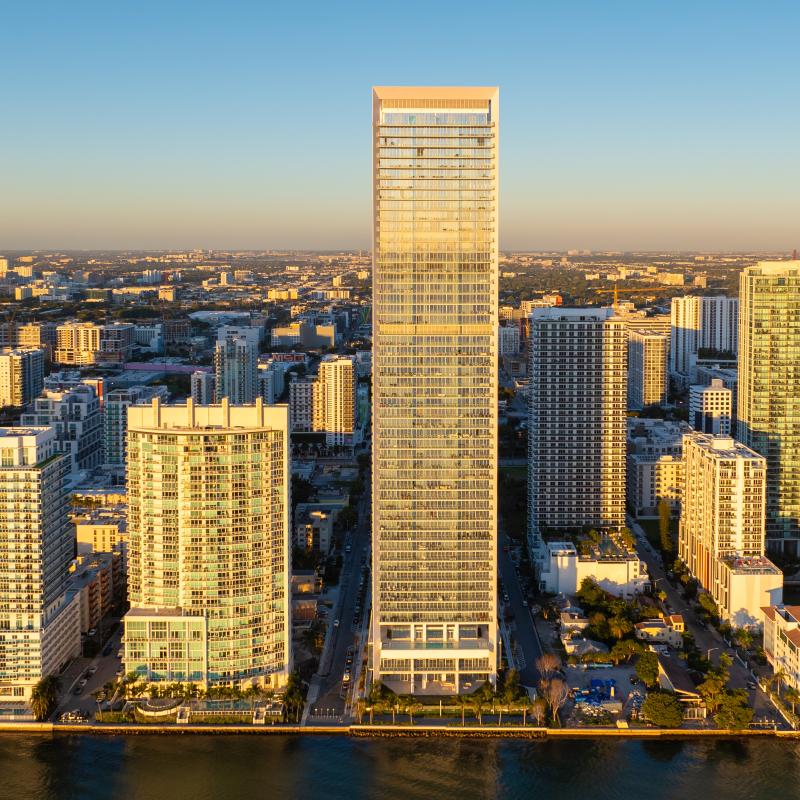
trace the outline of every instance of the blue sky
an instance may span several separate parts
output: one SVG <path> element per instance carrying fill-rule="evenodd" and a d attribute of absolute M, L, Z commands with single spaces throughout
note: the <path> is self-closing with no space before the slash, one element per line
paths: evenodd
<path fill-rule="evenodd" d="M 370 108 L 372 84 L 475 84 L 501 87 L 501 247 L 509 249 L 789 249 L 800 244 L 800 64 L 797 59 L 800 4 L 793 2 L 659 2 L 655 0 L 576 2 L 447 2 L 357 3 L 181 2 L 46 2 L 0 0 L 0 248 L 368 247 L 370 239 Z"/>

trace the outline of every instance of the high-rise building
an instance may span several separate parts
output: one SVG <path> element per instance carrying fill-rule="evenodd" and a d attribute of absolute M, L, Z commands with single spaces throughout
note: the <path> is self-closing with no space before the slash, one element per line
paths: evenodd
<path fill-rule="evenodd" d="M 732 419 L 733 397 L 732 391 L 724 386 L 722 379 L 714 378 L 709 385 L 691 385 L 689 396 L 689 421 L 695 431 L 719 435 L 730 436 L 732 432 Z"/>
<path fill-rule="evenodd" d="M 156 396 L 165 401 L 169 395 L 167 387 L 163 385 L 151 386 L 138 385 L 126 388 L 113 390 L 106 395 L 103 412 L 104 446 L 104 463 L 109 466 L 124 467 L 126 462 L 127 440 L 127 418 L 129 406 L 139 403 L 144 403 L 150 401 Z"/>
<path fill-rule="evenodd" d="M 542 552 L 540 535 L 543 529 L 618 528 L 625 524 L 627 371 L 626 367 L 627 337 L 624 324 L 610 308 L 555 308 L 534 310 L 531 317 L 529 384 L 529 530 L 532 547 L 537 556 Z"/>
<path fill-rule="evenodd" d="M 768 548 L 796 556 L 800 539 L 800 366 L 800 261 L 782 262 L 764 262 L 742 271 L 740 279 L 740 330 L 737 412 L 737 434 L 743 443 L 767 458 L 767 502 L 766 523 Z"/>
<path fill-rule="evenodd" d="M 648 330 L 628 330 L 628 409 L 639 410 L 652 405 L 662 406 L 666 404 L 669 384 L 667 363 L 669 342 L 669 338 L 665 335 Z"/>
<path fill-rule="evenodd" d="M 36 348 L 19 348 L 0 350 L 0 407 L 8 406 L 21 407 L 29 405 L 42 391 L 44 384 L 44 350 Z"/>
<path fill-rule="evenodd" d="M 155 398 L 150 406 L 130 406 L 128 424 L 128 577 L 131 608 L 125 618 L 125 670 L 138 672 L 145 680 L 235 686 L 284 684 L 291 669 L 291 634 L 288 419 L 286 406 L 265 406 L 259 398 L 254 405 L 232 406 L 224 399 L 220 405 L 196 406 L 189 400 L 185 405 L 163 406 Z"/>
<path fill-rule="evenodd" d="M 373 237 L 373 566 L 372 665 L 374 678 L 403 693 L 471 692 L 486 680 L 495 681 L 498 659 L 496 590 L 497 556 L 498 241 L 497 224 L 498 92 L 496 88 L 420 88 L 378 87 L 373 91 Z"/>
<path fill-rule="evenodd" d="M 717 354 L 726 353 L 736 354 L 738 346 L 737 341 L 738 333 L 739 299 L 720 296 L 706 297 L 694 296 L 673 297 L 671 307 L 670 372 L 693 379 L 693 372 L 697 357 L 701 350 L 712 351 Z"/>
<path fill-rule="evenodd" d="M 326 444 L 336 446 L 350 446 L 355 443 L 356 425 L 356 394 L 357 378 L 354 359 L 350 356 L 325 355 L 320 363 L 318 376 L 314 388 L 312 428 L 316 431 L 326 432 Z"/>
<path fill-rule="evenodd" d="M 214 355 L 216 401 L 226 398 L 233 404 L 252 404 L 258 395 L 258 346 L 246 337 L 236 337 L 217 342 Z"/>
<path fill-rule="evenodd" d="M 45 390 L 41 396 L 35 399 L 30 411 L 21 415 L 21 425 L 34 427 L 51 426 L 55 429 L 56 451 L 67 454 L 70 459 L 70 471 L 73 476 L 81 470 L 93 469 L 103 462 L 103 421 L 99 401 L 93 387 L 82 382 L 64 390 Z"/>
<path fill-rule="evenodd" d="M 213 404 L 215 397 L 215 374 L 200 370 L 192 372 L 190 385 L 192 401 L 197 405 L 209 405 Z"/>
<path fill-rule="evenodd" d="M 722 617 L 737 628 L 760 623 L 760 607 L 782 602 L 782 573 L 765 558 L 765 513 L 766 461 L 760 455 L 729 437 L 694 432 L 683 436 L 684 485 L 682 493 L 678 548 L 680 557 L 692 574 L 716 602 Z"/>
<path fill-rule="evenodd" d="M 309 432 L 313 430 L 313 416 L 315 380 L 312 376 L 299 376 L 293 375 L 289 385 L 289 414 L 291 430 L 295 432 Z"/>
<path fill-rule="evenodd" d="M 0 428 L 0 559 L 0 700 L 25 700 L 30 698 L 31 690 L 42 677 L 57 674 L 64 663 L 80 653 L 80 614 L 78 604 L 66 594 L 69 565 L 73 555 L 73 535 L 68 516 L 70 498 L 64 484 L 70 461 L 59 453 L 53 428 Z"/>

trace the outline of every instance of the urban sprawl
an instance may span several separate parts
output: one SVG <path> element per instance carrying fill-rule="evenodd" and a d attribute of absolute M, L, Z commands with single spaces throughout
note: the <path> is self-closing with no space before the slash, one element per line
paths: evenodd
<path fill-rule="evenodd" d="M 373 247 L 371 251 L 4 252 L 0 269 L 0 725 L 24 730 L 35 722 L 91 726 L 303 726 L 350 730 L 554 728 L 725 730 L 796 729 L 800 699 L 800 605 L 790 604 L 800 582 L 800 262 L 785 253 L 499 252 L 497 230 L 498 90 L 378 87 L 373 92 Z"/>

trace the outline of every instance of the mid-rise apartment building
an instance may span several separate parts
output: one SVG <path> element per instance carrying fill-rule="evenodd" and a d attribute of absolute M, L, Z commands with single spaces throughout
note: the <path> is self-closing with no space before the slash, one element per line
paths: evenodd
<path fill-rule="evenodd" d="M 668 370 L 668 358 L 669 338 L 665 335 L 653 331 L 632 329 L 628 333 L 628 409 L 637 410 L 654 405 L 662 406 L 666 404 L 669 385 Z"/>
<path fill-rule="evenodd" d="M 252 404 L 258 395 L 258 344 L 245 337 L 232 337 L 216 343 L 214 356 L 215 378 L 215 396 L 218 403 L 225 397 L 233 404 Z"/>
<path fill-rule="evenodd" d="M 103 463 L 103 420 L 98 398 L 93 387 L 81 382 L 72 387 L 59 390 L 46 389 L 40 397 L 36 398 L 30 411 L 21 415 L 21 425 L 33 427 L 51 426 L 55 430 L 56 449 L 70 457 L 70 471 L 73 475 L 81 470 L 93 469 Z"/>
<path fill-rule="evenodd" d="M 28 406 L 42 391 L 44 384 L 44 350 L 36 348 L 18 348 L 0 350 L 0 407 L 10 406 L 17 407 Z"/>
<path fill-rule="evenodd" d="M 125 671 L 139 673 L 145 680 L 232 686 L 264 685 L 276 687 L 284 685 L 291 670 L 290 535 L 288 416 L 286 406 L 265 406 L 259 398 L 254 405 L 233 406 L 225 399 L 220 405 L 196 406 L 190 400 L 184 405 L 164 406 L 155 398 L 150 406 L 133 406 L 129 409 L 128 476 L 129 597 L 131 608 L 125 618 Z"/>
<path fill-rule="evenodd" d="M 754 626 L 760 622 L 760 607 L 780 602 L 782 595 L 782 572 L 764 557 L 765 541 L 766 462 L 763 457 L 730 437 L 694 432 L 683 436 L 684 475 L 679 532 L 679 555 L 692 574 L 717 603 L 722 617 L 736 627 Z"/>
<path fill-rule="evenodd" d="M 209 405 L 214 403 L 216 392 L 215 385 L 216 381 L 214 373 L 199 370 L 192 373 L 190 381 L 191 395 L 193 402 L 198 405 Z"/>
<path fill-rule="evenodd" d="M 106 394 L 103 412 L 104 448 L 104 463 L 109 466 L 124 467 L 126 462 L 127 440 L 127 418 L 129 406 L 139 403 L 145 403 L 158 396 L 163 402 L 168 398 L 169 394 L 167 387 L 162 385 L 154 386 L 139 385 L 126 388 L 113 390 Z"/>
<path fill-rule="evenodd" d="M 695 430 L 701 432 L 727 436 L 732 434 L 733 402 L 733 393 L 723 385 L 722 379 L 711 379 L 710 385 L 701 385 L 695 384 L 690 387 L 689 400 L 689 422 Z"/>
<path fill-rule="evenodd" d="M 322 358 L 313 391 L 312 426 L 314 430 L 324 432 L 326 436 L 326 444 L 334 446 L 353 446 L 357 437 L 357 410 L 356 397 L 357 377 L 354 359 L 350 356 L 327 355 Z"/>
<path fill-rule="evenodd" d="M 131 359 L 135 343 L 135 325 L 128 323 L 117 323 L 101 325 L 87 322 L 69 322 L 57 327 L 54 360 L 60 364 L 82 366 L 104 363 L 122 363 Z"/>

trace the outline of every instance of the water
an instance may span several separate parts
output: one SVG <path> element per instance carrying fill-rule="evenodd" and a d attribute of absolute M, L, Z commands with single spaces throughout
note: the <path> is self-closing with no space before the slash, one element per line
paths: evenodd
<path fill-rule="evenodd" d="M 673 797 L 682 800 L 782 800 L 800 797 L 800 744 L 789 740 L 607 741 L 562 740 L 556 741 L 422 739 L 353 739 L 345 737 L 189 736 L 140 736 L 118 737 L 82 736 L 33 737 L 0 734 L 0 799 L 5 800 L 106 800 L 236 800 L 244 798 L 351 800 L 484 800 L 578 800 L 660 800 Z"/>

